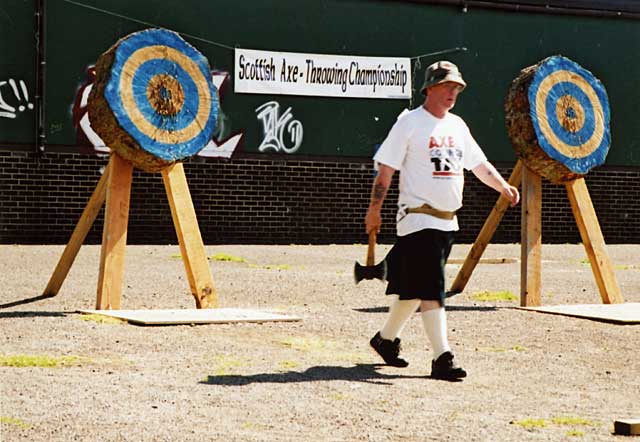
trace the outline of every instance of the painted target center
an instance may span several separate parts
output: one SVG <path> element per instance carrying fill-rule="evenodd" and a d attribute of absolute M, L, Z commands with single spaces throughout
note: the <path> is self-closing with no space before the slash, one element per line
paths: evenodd
<path fill-rule="evenodd" d="M 177 115 L 181 110 L 185 100 L 185 94 L 178 80 L 167 74 L 160 74 L 154 76 L 150 79 L 146 89 L 147 99 L 154 110 L 160 115 L 168 117 Z"/>
<path fill-rule="evenodd" d="M 556 117 L 564 129 L 574 134 L 580 131 L 584 125 L 585 121 L 585 110 L 578 100 L 570 95 L 564 95 L 557 100 L 556 107 Z"/>

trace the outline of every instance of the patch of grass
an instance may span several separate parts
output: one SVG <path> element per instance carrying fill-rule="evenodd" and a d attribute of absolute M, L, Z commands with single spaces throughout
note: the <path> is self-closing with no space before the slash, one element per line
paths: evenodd
<path fill-rule="evenodd" d="M 579 417 L 571 416 L 557 416 L 552 419 L 553 423 L 557 425 L 574 426 L 594 426 L 595 424 L 593 421 Z"/>
<path fill-rule="evenodd" d="M 292 269 L 290 265 L 283 264 L 269 265 L 262 265 L 252 264 L 248 267 L 253 268 L 260 268 L 270 270 L 287 270 Z"/>
<path fill-rule="evenodd" d="M 556 416 L 551 419 L 551 424 L 558 426 L 570 426 L 574 427 L 579 426 L 595 426 L 597 424 L 590 420 L 574 416 Z M 514 421 L 510 423 L 518 425 L 529 431 L 536 429 L 547 427 L 548 423 L 543 419 L 528 418 L 518 421 Z M 585 435 L 584 431 L 576 428 L 573 428 L 566 431 L 565 436 L 570 437 L 582 437 Z"/>
<path fill-rule="evenodd" d="M 219 355 L 214 358 L 214 374 L 217 376 L 223 376 L 232 374 L 236 374 L 239 368 L 244 366 L 245 362 L 228 355 Z"/>
<path fill-rule="evenodd" d="M 284 370 L 288 370 L 296 368 L 297 368 L 301 365 L 298 362 L 294 361 L 287 360 L 283 360 L 278 363 L 279 367 Z"/>
<path fill-rule="evenodd" d="M 509 291 L 497 291 L 493 292 L 489 291 L 479 292 L 475 293 L 471 296 L 473 300 L 482 301 L 513 301 L 518 300 L 518 297 Z"/>
<path fill-rule="evenodd" d="M 512 422 L 513 424 L 518 425 L 522 427 L 527 430 L 530 430 L 547 427 L 547 422 L 543 419 L 526 418 L 522 420 Z"/>
<path fill-rule="evenodd" d="M 515 345 L 515 346 L 509 348 L 499 347 L 480 347 L 476 349 L 476 351 L 485 352 L 502 352 L 511 351 L 520 352 L 528 350 L 524 347 L 519 345 Z"/>
<path fill-rule="evenodd" d="M 213 261 L 232 262 L 245 263 L 246 261 L 244 258 L 224 253 L 218 253 L 207 257 L 209 260 Z"/>
<path fill-rule="evenodd" d="M 182 255 L 178 253 L 179 254 L 174 254 L 170 255 L 170 258 L 173 259 L 182 259 Z"/>
<path fill-rule="evenodd" d="M 287 338 L 279 342 L 283 345 L 302 352 L 323 351 L 331 348 L 336 345 L 330 341 L 317 338 L 291 337 L 292 338 Z"/>
<path fill-rule="evenodd" d="M 351 398 L 353 397 L 342 393 L 335 393 L 330 396 L 332 400 L 341 401 L 353 399 Z"/>
<path fill-rule="evenodd" d="M 19 419 L 8 416 L 0 416 L 0 424 L 5 425 L 13 426 L 22 429 L 27 429 L 31 428 L 31 425 Z"/>
<path fill-rule="evenodd" d="M 630 270 L 635 269 L 638 267 L 634 265 L 623 265 L 617 264 L 619 265 L 614 265 L 614 269 L 619 270 Z"/>
<path fill-rule="evenodd" d="M 71 356 L 53 357 L 45 355 L 14 355 L 12 356 L 0 356 L 0 366 L 21 368 L 32 367 L 51 368 L 65 366 L 70 366 L 76 364 L 80 361 L 80 358 L 76 356 Z"/>
<path fill-rule="evenodd" d="M 478 350 L 476 351 L 485 352 L 505 352 L 506 350 L 506 348 L 500 347 L 480 347 L 476 349 Z"/>
<path fill-rule="evenodd" d="M 99 314 L 82 314 L 78 316 L 78 319 L 85 321 L 89 321 L 104 324 L 124 324 L 128 322 L 127 320 Z"/>
<path fill-rule="evenodd" d="M 367 360 L 367 355 L 363 353 L 358 353 L 341 350 L 345 344 L 335 341 L 331 341 L 313 337 L 291 337 L 277 342 L 294 350 L 315 355 L 323 358 L 331 357 L 332 359 L 345 360 L 352 362 L 358 362 Z"/>

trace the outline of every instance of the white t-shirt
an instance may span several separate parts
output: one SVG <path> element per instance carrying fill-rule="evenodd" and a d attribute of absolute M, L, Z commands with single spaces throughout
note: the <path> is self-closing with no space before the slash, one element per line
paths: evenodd
<path fill-rule="evenodd" d="M 397 235 L 402 236 L 427 228 L 431 228 L 446 231 L 458 230 L 457 216 L 452 220 L 443 220 L 430 215 L 415 213 L 404 215 L 402 208 L 414 208 L 426 203 L 439 210 L 454 211 L 461 207 L 464 182 L 463 168 L 469 171 L 488 159 L 472 136 L 466 123 L 456 115 L 449 113 L 442 119 L 435 117 L 421 106 L 415 109 L 401 113 L 393 127 L 375 155 L 374 160 L 400 171 L 397 225 Z"/>

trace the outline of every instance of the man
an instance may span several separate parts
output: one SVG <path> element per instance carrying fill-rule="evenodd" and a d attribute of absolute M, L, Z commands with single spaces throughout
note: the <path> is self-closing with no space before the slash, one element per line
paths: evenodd
<path fill-rule="evenodd" d="M 467 85 L 456 65 L 447 61 L 439 61 L 427 67 L 422 93 L 426 96 L 423 105 L 400 115 L 373 159 L 380 165 L 372 187 L 370 204 L 365 219 L 367 233 L 380 231 L 382 205 L 396 170 L 400 170 L 397 224 L 397 240 L 386 258 L 388 267 L 388 282 L 386 293 L 393 296 L 385 324 L 369 343 L 388 365 L 405 368 L 409 363 L 399 357 L 400 341 L 398 337 L 411 315 L 420 307 L 424 328 L 433 350 L 431 377 L 438 379 L 455 380 L 466 376 L 466 371 L 456 364 L 448 342 L 446 317 L 444 307 L 445 292 L 444 269 L 453 241 L 453 232 L 459 229 L 455 212 L 461 207 L 464 180 L 463 169 L 471 170 L 475 176 L 510 200 L 512 206 L 517 204 L 520 197 L 517 189 L 506 182 L 489 162 L 462 119 L 449 112 L 454 106 L 458 95 Z"/>

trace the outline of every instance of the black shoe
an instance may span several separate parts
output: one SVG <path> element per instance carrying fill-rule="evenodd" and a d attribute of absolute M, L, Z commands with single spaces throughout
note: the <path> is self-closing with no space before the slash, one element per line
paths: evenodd
<path fill-rule="evenodd" d="M 454 355 L 448 351 L 440 355 L 437 360 L 432 360 L 432 368 L 431 377 L 435 379 L 450 380 L 457 380 L 466 377 L 467 375 L 466 371 L 454 363 Z"/>
<path fill-rule="evenodd" d="M 392 341 L 382 338 L 379 332 L 370 340 L 371 347 L 382 357 L 386 364 L 391 366 L 404 368 L 409 365 L 407 361 L 398 357 L 398 356 L 401 349 L 399 337 Z"/>

